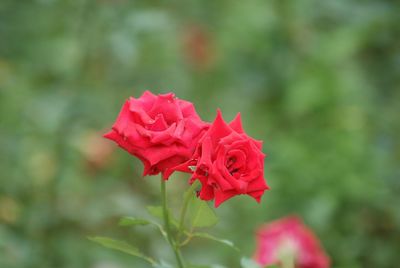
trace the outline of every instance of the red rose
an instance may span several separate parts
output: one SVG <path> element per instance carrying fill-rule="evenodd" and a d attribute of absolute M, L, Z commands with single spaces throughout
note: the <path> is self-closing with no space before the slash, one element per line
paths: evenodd
<path fill-rule="evenodd" d="M 268 187 L 263 176 L 264 162 L 265 155 L 261 152 L 262 142 L 253 139 L 245 134 L 242 128 L 240 113 L 229 125 L 225 123 L 219 110 L 218 109 L 217 117 L 203 137 L 200 139 L 193 157 L 185 163 L 174 168 L 167 172 L 172 172 L 176 170 L 180 171 L 193 173 L 190 182 L 198 179 L 202 185 L 199 195 L 202 200 L 211 200 L 215 198 L 215 207 L 217 207 L 223 202 L 236 195 L 243 194 L 248 194 L 259 202 L 262 195 Z"/>
<path fill-rule="evenodd" d="M 291 216 L 271 223 L 261 227 L 257 233 L 257 249 L 254 257 L 257 262 L 262 265 L 279 265 L 284 258 L 294 258 L 295 266 L 297 268 L 330 268 L 330 263 L 329 258 L 325 253 L 314 234 L 305 226 L 299 218 Z"/>
<path fill-rule="evenodd" d="M 175 98 L 174 93 L 155 95 L 146 90 L 139 99 L 131 98 L 126 101 L 119 115 L 110 132 L 103 136 L 109 139 L 115 141 L 118 145 L 131 154 L 139 158 L 144 163 L 144 170 L 143 175 L 153 175 L 162 172 L 165 180 L 169 177 L 164 174 L 167 168 L 171 168 L 188 160 L 192 155 L 199 139 L 208 127 L 208 124 L 202 121 L 196 112 L 192 103 Z"/>

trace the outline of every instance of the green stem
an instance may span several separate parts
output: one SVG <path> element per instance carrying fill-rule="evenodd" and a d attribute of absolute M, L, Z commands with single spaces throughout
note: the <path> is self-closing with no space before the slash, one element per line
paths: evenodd
<path fill-rule="evenodd" d="M 197 179 L 196 181 L 192 183 L 192 184 L 185 194 L 184 196 L 184 200 L 180 215 L 179 228 L 179 230 L 177 240 L 179 242 L 185 230 L 184 222 L 185 224 L 185 218 L 188 206 L 191 199 L 193 195 L 195 190 L 198 186 L 199 183 Z"/>
<path fill-rule="evenodd" d="M 282 261 L 282 267 L 285 268 L 295 268 L 295 264 L 294 259 L 293 257 L 288 257 L 290 258 L 287 258 L 283 260 Z"/>
<path fill-rule="evenodd" d="M 165 230 L 167 234 L 167 238 L 170 245 L 174 252 L 177 263 L 179 268 L 184 268 L 184 266 L 182 256 L 179 247 L 173 237 L 171 232 L 169 214 L 167 208 L 167 207 L 166 186 L 165 181 L 162 177 L 161 180 L 161 190 L 162 200 L 163 216 L 164 220 Z"/>
<path fill-rule="evenodd" d="M 282 268 L 295 268 L 295 253 L 293 252 L 284 252 L 279 258 L 281 262 Z"/>

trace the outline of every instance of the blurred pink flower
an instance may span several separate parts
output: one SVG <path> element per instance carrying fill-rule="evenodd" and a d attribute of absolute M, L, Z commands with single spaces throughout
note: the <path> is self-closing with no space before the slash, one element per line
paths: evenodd
<path fill-rule="evenodd" d="M 187 28 L 185 32 L 184 41 L 184 52 L 186 55 L 188 62 L 194 67 L 199 70 L 204 70 L 208 68 L 212 63 L 214 54 L 212 47 L 212 41 L 210 33 L 205 30 L 204 28 L 199 25 L 194 25 Z"/>
<path fill-rule="evenodd" d="M 299 218 L 294 216 L 290 216 L 270 223 L 262 226 L 257 232 L 257 247 L 254 258 L 261 265 L 282 265 L 286 259 L 291 258 L 294 262 L 294 267 L 299 268 L 330 268 L 330 261 L 328 257 L 320 244 L 318 239 L 309 228 L 307 228 Z"/>

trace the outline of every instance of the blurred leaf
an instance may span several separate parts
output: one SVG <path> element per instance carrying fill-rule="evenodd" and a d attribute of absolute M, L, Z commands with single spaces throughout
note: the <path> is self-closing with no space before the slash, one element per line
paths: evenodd
<path fill-rule="evenodd" d="M 225 268 L 227 267 L 217 264 L 204 265 L 192 264 L 188 264 L 187 267 L 190 268 Z"/>
<path fill-rule="evenodd" d="M 234 243 L 228 240 L 224 239 L 218 238 L 207 233 L 203 233 L 197 232 L 192 234 L 191 235 L 191 236 L 196 237 L 203 238 L 215 241 L 221 243 L 234 249 L 238 251 L 240 250 L 234 245 Z"/>
<path fill-rule="evenodd" d="M 146 225 L 151 224 L 151 222 L 145 219 L 139 219 L 132 217 L 124 217 L 120 219 L 119 224 L 120 226 L 124 226 L 141 225 Z"/>
<path fill-rule="evenodd" d="M 163 221 L 163 210 L 161 206 L 147 206 L 146 208 L 151 215 L 157 218 L 158 218 Z M 173 217 L 172 213 L 168 210 L 169 217 L 171 222 L 173 226 L 178 227 L 179 225 L 177 220 Z"/>
<path fill-rule="evenodd" d="M 183 203 L 180 216 L 179 228 L 181 232 L 185 232 L 187 218 L 186 215 L 188 207 L 189 208 L 193 198 L 194 198 L 196 194 L 196 190 L 200 185 L 200 184 L 199 180 L 195 180 L 185 192 L 184 191 L 183 198 Z"/>
<path fill-rule="evenodd" d="M 199 180 L 195 180 L 190 186 L 184 193 L 183 198 L 186 199 L 191 197 L 199 186 L 201 186 L 201 184 Z"/>
<path fill-rule="evenodd" d="M 170 264 L 169 263 L 164 261 L 165 260 L 161 260 L 160 263 L 156 264 L 155 267 L 158 268 L 174 268 L 174 266 Z"/>
<path fill-rule="evenodd" d="M 123 226 L 142 225 L 148 225 L 150 224 L 158 228 L 158 229 L 164 238 L 167 240 L 167 235 L 162 225 L 159 224 L 155 222 L 144 219 L 139 219 L 132 217 L 122 217 L 119 222 L 119 226 Z"/>
<path fill-rule="evenodd" d="M 137 248 L 131 245 L 124 241 L 116 240 L 106 237 L 89 237 L 89 240 L 93 241 L 107 248 L 113 249 L 141 258 L 147 261 L 153 265 L 157 264 L 154 260 L 140 252 Z"/>
<path fill-rule="evenodd" d="M 218 221 L 218 219 L 213 209 L 209 206 L 207 202 L 199 199 L 200 198 L 194 197 L 193 198 L 189 207 L 190 209 L 189 217 L 191 224 L 192 228 L 199 227 L 210 227 L 215 225 Z"/>
<path fill-rule="evenodd" d="M 151 215 L 160 219 L 163 219 L 163 214 L 162 207 L 160 206 L 147 206 L 146 208 Z"/>

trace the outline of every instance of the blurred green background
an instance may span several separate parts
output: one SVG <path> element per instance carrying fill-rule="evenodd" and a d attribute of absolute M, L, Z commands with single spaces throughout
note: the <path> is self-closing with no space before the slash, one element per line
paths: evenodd
<path fill-rule="evenodd" d="M 317 233 L 332 260 L 333 267 L 347 268 L 366 267 L 399 267 L 400 259 L 400 7 L 399 1 L 305 0 L 196 1 L 92 0 L 0 0 L 0 267 L 88 268 L 148 267 L 143 261 L 103 248 L 85 239 L 91 235 L 106 235 L 128 239 L 151 255 L 169 260 L 172 254 L 152 228 L 123 229 L 116 226 L 119 216 L 146 214 L 143 206 L 159 204 L 158 178 L 140 178 L 142 168 L 138 161 L 100 136 L 111 127 L 126 97 L 140 95 L 146 88 L 157 93 L 173 91 L 179 97 L 194 102 L 200 115 L 206 120 L 212 121 L 218 106 L 228 121 L 240 110 L 246 131 L 252 136 L 264 140 L 264 151 L 269 155 L 266 161 L 266 177 L 271 189 L 264 196 L 260 205 L 247 197 L 234 198 L 216 210 L 221 222 L 211 232 L 234 241 L 246 256 L 252 256 L 255 247 L 254 232 L 261 223 L 290 214 L 298 214 Z M 207 241 L 195 240 L 184 252 L 187 258 L 199 263 L 217 263 L 238 268 L 240 256 L 229 248 Z M 177 176 L 168 183 L 170 195 L 178 194 L 186 188 L 184 176 Z"/>

